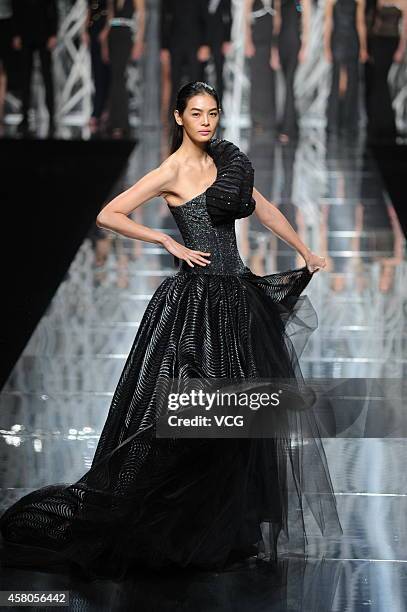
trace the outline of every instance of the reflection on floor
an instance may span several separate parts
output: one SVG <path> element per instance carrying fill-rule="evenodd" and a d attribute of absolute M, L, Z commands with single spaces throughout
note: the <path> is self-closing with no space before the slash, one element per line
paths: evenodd
<path fill-rule="evenodd" d="M 345 411 L 338 415 L 340 436 L 326 440 L 326 448 L 344 530 L 343 537 L 324 538 L 309 524 L 309 559 L 285 558 L 274 568 L 242 563 L 224 574 L 192 573 L 141 574 L 119 585 L 99 581 L 88 583 L 55 574 L 3 569 L 0 589 L 70 589 L 72 610 L 234 610 L 379 611 L 407 611 L 407 446 L 398 403 L 391 402 L 394 394 L 405 397 L 402 379 L 406 377 L 406 265 L 403 236 L 392 204 L 385 192 L 374 163 L 361 141 L 328 141 L 318 132 L 309 132 L 295 146 L 274 144 L 271 137 L 243 134 L 239 145 L 250 154 L 255 170 L 255 186 L 268 199 L 275 202 L 313 251 L 327 256 L 328 270 L 318 273 L 306 291 L 318 313 L 319 325 L 301 358 L 304 376 L 384 380 L 373 409 L 367 410 L 362 398 L 348 400 Z M 1 395 L 0 429 L 2 489 L 1 510 L 28 491 L 55 482 L 75 482 L 89 467 L 109 406 L 109 402 L 149 298 L 165 277 L 175 272 L 170 254 L 158 246 L 125 239 L 95 227 L 79 251 L 65 279 L 15 367 Z M 253 272 L 261 274 L 303 265 L 302 259 L 251 216 L 236 223 L 240 253 Z M 160 162 L 160 135 L 149 131 L 142 139 L 116 192 L 122 191 Z M 179 235 L 164 200 L 156 199 L 137 209 L 134 220 L 174 235 Z"/>

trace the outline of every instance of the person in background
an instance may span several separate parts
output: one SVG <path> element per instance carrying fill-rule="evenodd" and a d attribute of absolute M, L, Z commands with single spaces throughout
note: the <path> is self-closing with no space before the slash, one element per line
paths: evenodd
<path fill-rule="evenodd" d="M 130 128 L 129 119 L 129 96 L 127 86 L 127 66 L 130 59 L 134 61 L 139 60 L 144 51 L 145 15 L 145 0 L 108 0 L 108 14 L 106 27 L 102 31 L 100 35 L 104 61 L 110 61 L 110 88 L 108 104 L 109 114 L 109 128 L 113 138 L 121 138 L 129 135 Z"/>
<path fill-rule="evenodd" d="M 310 30 L 311 0 L 276 0 L 276 15 L 278 38 L 279 61 L 285 81 L 285 94 L 282 107 L 283 113 L 279 129 L 279 139 L 282 144 L 286 144 L 292 139 L 298 137 L 298 120 L 295 100 L 294 87 L 295 74 L 299 63 L 305 62 L 306 57 Z"/>
<path fill-rule="evenodd" d="M 225 56 L 229 54 L 232 45 L 231 40 L 232 15 L 231 6 L 231 0 L 207 0 L 207 41 L 210 48 L 215 67 L 216 75 L 216 87 L 222 106 L 224 88 L 223 69 Z M 201 64 L 201 80 L 205 80 L 205 70 L 206 62 Z"/>
<path fill-rule="evenodd" d="M 170 62 L 171 86 L 171 94 L 168 119 L 172 119 L 172 109 L 175 103 L 176 93 L 181 85 L 183 78 L 192 81 L 200 80 L 202 73 L 201 63 L 207 61 L 210 56 L 210 51 L 207 27 L 207 0 L 164 0 L 161 6 L 161 61 L 165 62 L 169 56 Z"/>
<path fill-rule="evenodd" d="M 106 53 L 102 53 L 102 47 L 101 34 L 106 26 L 108 10 L 108 0 L 87 0 L 88 6 L 84 29 L 82 39 L 85 45 L 90 48 L 93 81 L 94 87 L 93 108 L 89 123 L 90 130 L 93 134 L 99 130 L 102 113 L 105 111 L 108 97 L 110 72 L 110 68 L 109 63 L 105 61 Z"/>
<path fill-rule="evenodd" d="M 168 113 L 171 96 L 171 78 L 170 55 L 168 49 L 162 48 L 162 39 L 160 45 L 160 53 L 161 75 L 160 84 L 161 82 L 160 103 L 160 120 L 163 125 L 167 124 Z M 164 5 L 167 0 L 161 0 L 160 5 L 160 13 L 161 29 L 162 27 L 162 17 L 164 13 Z M 161 38 L 162 36 L 162 30 L 161 32 Z"/>
<path fill-rule="evenodd" d="M 7 76 L 9 69 L 9 63 L 12 40 L 12 9 L 11 0 L 0 0 L 0 125 L 1 133 L 3 130 L 5 99 L 7 88 Z"/>
<path fill-rule="evenodd" d="M 52 70 L 52 51 L 56 48 L 57 40 L 58 18 L 56 0 L 13 0 L 12 4 L 13 14 L 13 44 L 14 48 L 21 51 L 22 57 L 22 120 L 19 127 L 23 134 L 28 134 L 28 116 L 30 105 L 31 83 L 34 51 L 39 53 L 41 68 L 45 90 L 45 96 L 49 117 L 48 135 L 53 137 L 55 130 L 55 113 L 54 86 Z"/>
<path fill-rule="evenodd" d="M 367 62 L 367 49 L 365 11 L 365 0 L 326 0 L 324 24 L 324 48 L 326 60 L 332 64 L 332 76 L 330 92 L 327 103 L 327 132 L 353 135 L 357 133 L 359 117 L 359 64 Z"/>
<path fill-rule="evenodd" d="M 278 52 L 278 26 L 275 9 L 272 5 L 272 0 L 245 0 L 244 12 L 245 22 L 245 54 L 250 60 L 250 101 L 251 117 L 255 133 L 261 133 L 266 127 L 274 131 L 276 127 L 276 71 L 279 67 Z"/>
<path fill-rule="evenodd" d="M 368 32 L 368 47 L 369 59 L 365 66 L 366 98 L 366 108 L 368 120 L 367 130 L 370 139 L 376 140 L 380 139 L 394 140 L 397 135 L 395 116 L 388 79 L 389 72 L 393 62 L 400 63 L 405 53 L 407 38 L 407 0 L 399 0 L 388 2 L 382 0 L 378 1 L 369 7 L 367 12 Z"/>

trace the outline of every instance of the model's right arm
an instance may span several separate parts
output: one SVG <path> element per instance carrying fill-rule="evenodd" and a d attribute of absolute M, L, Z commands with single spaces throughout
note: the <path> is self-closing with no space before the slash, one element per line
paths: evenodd
<path fill-rule="evenodd" d="M 310 38 L 311 22 L 311 13 L 312 9 L 311 4 L 311 0 L 301 0 L 301 43 L 302 55 L 303 60 L 308 51 Z"/>
<path fill-rule="evenodd" d="M 362 63 L 366 62 L 368 58 L 367 49 L 367 42 L 366 21 L 366 17 L 365 0 L 357 0 L 357 7 L 356 22 L 359 41 L 360 47 L 360 52 L 359 56 Z"/>
<path fill-rule="evenodd" d="M 158 244 L 162 244 L 167 235 L 159 231 L 148 228 L 137 223 L 128 217 L 131 212 L 152 198 L 162 196 L 173 178 L 174 172 L 169 164 L 164 164 L 149 172 L 138 180 L 133 186 L 121 193 L 108 203 L 101 211 L 96 219 L 96 224 L 100 227 L 114 231 L 128 237 Z"/>
<path fill-rule="evenodd" d="M 247 57 L 251 57 L 255 54 L 255 50 L 252 37 L 251 13 L 254 0 L 245 0 L 244 5 L 244 32 L 245 50 L 245 54 Z"/>
<path fill-rule="evenodd" d="M 106 43 L 110 29 L 110 22 L 114 15 L 114 10 L 113 1 L 111 0 L 107 0 L 107 12 L 105 25 L 101 31 L 99 35 L 99 39 L 102 43 Z M 108 58 L 106 54 L 105 53 L 104 58 L 107 64 Z"/>
<path fill-rule="evenodd" d="M 395 62 L 402 62 L 407 46 L 407 0 L 402 1 L 396 5 L 401 9 L 402 13 L 402 22 L 400 32 L 399 44 L 397 48 L 393 58 Z"/>
<path fill-rule="evenodd" d="M 166 233 L 145 226 L 134 221 L 128 217 L 130 213 L 150 199 L 162 196 L 169 190 L 174 178 L 175 168 L 170 164 L 164 162 L 161 166 L 151 171 L 138 180 L 134 185 L 117 196 L 108 203 L 97 216 L 96 221 L 97 226 L 116 232 L 124 236 L 131 238 L 162 245 L 168 252 L 185 261 L 193 268 L 195 263 L 201 265 L 207 265 L 208 261 L 206 256 L 211 253 L 190 249 L 179 243 Z"/>
<path fill-rule="evenodd" d="M 13 41 L 13 47 L 17 49 L 21 49 L 21 41 L 22 23 L 24 7 L 22 10 L 21 3 L 17 0 L 12 0 L 12 19 Z"/>
<path fill-rule="evenodd" d="M 89 45 L 90 41 L 89 33 L 88 29 L 90 24 L 91 15 L 91 11 L 88 3 L 88 7 L 87 7 L 85 19 L 82 26 L 82 31 L 81 36 L 83 43 L 87 46 Z"/>
<path fill-rule="evenodd" d="M 328 62 L 332 62 L 331 38 L 333 27 L 333 8 L 334 0 L 326 0 L 325 4 L 324 19 L 323 37 L 324 51 L 325 57 Z"/>

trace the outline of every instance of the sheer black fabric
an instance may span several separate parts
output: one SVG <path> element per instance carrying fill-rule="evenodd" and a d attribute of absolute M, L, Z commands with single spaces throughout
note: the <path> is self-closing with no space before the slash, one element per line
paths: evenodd
<path fill-rule="evenodd" d="M 308 339 L 317 326 L 317 316 L 308 297 L 301 294 L 313 276 L 306 267 L 258 277 L 243 262 L 236 246 L 235 211 L 231 208 L 230 219 L 219 225 L 212 224 L 204 192 L 182 205 L 170 208 L 187 247 L 211 252 L 211 264 L 192 268 L 182 261 L 177 272 L 162 281 L 147 306 L 112 399 L 110 409 L 89 471 L 74 484 L 58 483 L 27 494 L 5 512 L 0 519 L 9 564 L 36 566 L 70 562 L 90 576 L 122 577 L 129 571 L 136 571 L 137 566 L 160 568 L 171 566 L 221 570 L 238 558 L 252 555 L 271 562 L 278 556 L 279 539 L 304 541 L 304 502 L 311 510 L 322 532 L 340 526 L 330 477 L 313 408 L 289 411 L 279 419 L 279 430 L 273 438 L 256 439 L 157 438 L 156 427 L 159 416 L 157 387 L 160 380 L 200 378 L 231 378 L 235 380 L 276 377 L 303 379 L 298 360 Z"/>

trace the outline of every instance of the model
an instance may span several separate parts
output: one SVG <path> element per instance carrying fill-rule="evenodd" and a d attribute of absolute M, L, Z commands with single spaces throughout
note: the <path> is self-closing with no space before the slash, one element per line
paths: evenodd
<path fill-rule="evenodd" d="M 303 532 L 303 508 L 306 501 L 322 531 L 328 525 L 339 524 L 334 495 L 313 407 L 270 412 L 278 428 L 274 437 L 198 438 L 156 436 L 160 417 L 158 384 L 166 381 L 221 378 L 241 382 L 262 378 L 302 378 L 292 338 L 307 335 L 314 329 L 313 307 L 307 297 L 300 294 L 325 261 L 305 246 L 284 216 L 253 187 L 254 171 L 249 158 L 233 142 L 216 138 L 220 109 L 218 93 L 205 82 L 189 82 L 179 90 L 176 102 L 172 151 L 168 158 L 107 204 L 97 217 L 98 224 L 125 236 L 160 245 L 179 261 L 179 271 L 165 279 L 155 291 L 145 311 L 112 400 L 91 467 L 75 484 L 54 484 L 29 493 L 6 510 L 0 520 L 8 564 L 31 566 L 69 563 L 91 576 L 119 578 L 138 568 L 188 567 L 221 570 L 242 557 L 273 561 L 277 554 L 277 541 L 281 531 L 288 535 L 289 516 L 294 512 L 298 529 Z M 235 220 L 256 213 L 260 221 L 304 256 L 304 267 L 259 277 L 243 263 L 236 245 Z M 183 244 L 159 230 L 140 225 L 127 217 L 133 210 L 157 196 L 164 196 L 183 238 Z"/>
<path fill-rule="evenodd" d="M 389 72 L 394 62 L 399 63 L 403 61 L 407 43 L 407 0 L 401 0 L 397 2 L 386 2 L 382 0 L 378 0 L 375 4 L 369 8 L 367 19 L 368 23 L 368 47 L 369 59 L 365 66 L 366 88 L 366 106 L 368 121 L 368 134 L 373 139 L 379 139 L 394 140 L 398 134 L 396 124 L 396 120 L 389 80 Z"/>
<path fill-rule="evenodd" d="M 103 59 L 106 54 L 102 50 L 102 44 L 100 39 L 100 35 L 106 27 L 106 23 L 108 14 L 108 4 L 107 0 L 88 0 L 86 17 L 82 34 L 83 43 L 90 49 L 91 67 L 94 89 L 92 113 L 89 122 L 90 131 L 95 134 L 100 128 L 102 113 L 107 112 L 106 108 L 109 90 L 110 72 L 110 65 Z"/>
<path fill-rule="evenodd" d="M 12 4 L 13 14 L 12 20 L 13 30 L 13 47 L 21 52 L 22 92 L 22 119 L 18 127 L 24 137 L 29 134 L 29 115 L 31 95 L 31 84 L 34 66 L 34 53 L 38 50 L 45 92 L 45 100 L 49 116 L 48 135 L 53 138 L 55 131 L 55 101 L 54 97 L 53 52 L 57 44 L 58 21 L 57 0 L 44 0 L 18 1 L 14 0 Z"/>
<path fill-rule="evenodd" d="M 340 133 L 344 135 L 353 135 L 357 133 L 359 118 L 359 65 L 367 60 L 367 50 L 365 12 L 365 0 L 327 0 L 325 7 L 324 30 L 324 44 L 325 56 L 328 62 L 332 63 L 332 74 L 331 87 L 327 102 L 326 112 L 328 133 Z"/>
<path fill-rule="evenodd" d="M 265 130 L 275 130 L 277 125 L 276 104 L 276 71 L 278 67 L 278 26 L 272 0 L 245 0 L 244 7 L 244 15 L 245 55 L 249 60 L 250 88 L 250 113 L 255 133 L 261 134 Z"/>
<path fill-rule="evenodd" d="M 107 23 L 99 35 L 99 39 L 101 43 L 103 61 L 110 63 L 110 83 L 108 104 L 109 114 L 109 129 L 113 138 L 120 138 L 129 136 L 130 127 L 129 118 L 129 93 L 127 87 L 127 68 L 129 60 L 138 61 L 144 52 L 145 12 L 145 0 L 109 0 Z"/>
<path fill-rule="evenodd" d="M 284 77 L 285 89 L 282 115 L 280 126 L 279 140 L 283 145 L 298 136 L 298 117 L 294 87 L 295 77 L 298 64 L 304 62 L 308 51 L 308 45 L 310 28 L 311 0 L 299 0 L 295 2 L 288 0 L 276 0 L 276 9 L 278 16 L 278 45 L 279 59 Z"/>

